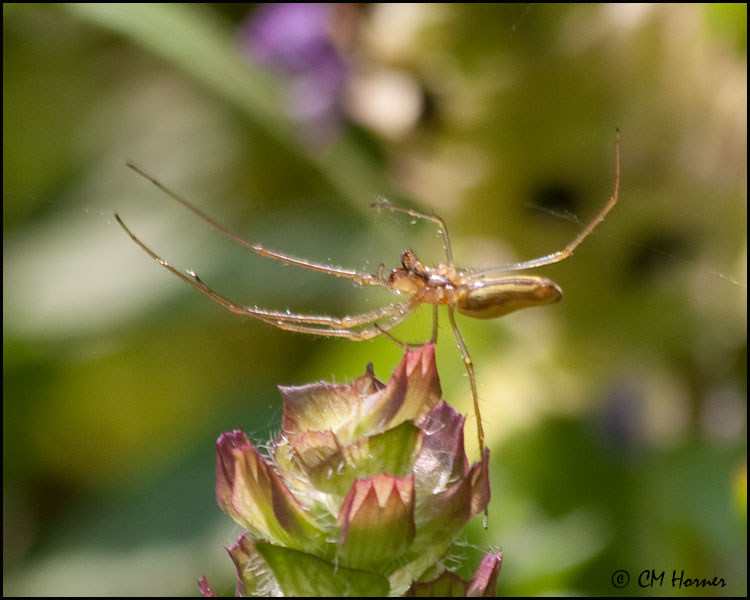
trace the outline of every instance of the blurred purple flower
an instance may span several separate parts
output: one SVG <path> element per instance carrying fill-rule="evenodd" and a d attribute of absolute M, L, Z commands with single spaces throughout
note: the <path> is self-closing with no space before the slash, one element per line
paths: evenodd
<path fill-rule="evenodd" d="M 329 141 L 339 130 L 342 118 L 340 107 L 347 75 L 347 65 L 329 37 L 335 10 L 332 5 L 320 3 L 279 3 L 260 5 L 242 27 L 240 41 L 243 52 L 257 62 L 277 68 L 286 76 L 287 109 L 290 117 L 303 125 L 306 141 L 316 145 Z"/>

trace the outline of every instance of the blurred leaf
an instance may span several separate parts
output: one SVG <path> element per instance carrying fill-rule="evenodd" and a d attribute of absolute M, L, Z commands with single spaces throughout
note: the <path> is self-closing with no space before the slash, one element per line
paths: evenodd
<path fill-rule="evenodd" d="M 241 57 L 237 49 L 234 32 L 213 13 L 198 5 L 172 4 L 69 4 L 59 5 L 77 16 L 129 38 L 136 44 L 168 61 L 239 109 L 256 124 L 293 153 L 299 153 L 310 161 L 335 190 L 349 200 L 357 200 L 364 212 L 374 196 L 385 191 L 382 177 L 352 135 L 346 134 L 328 152 L 314 155 L 303 152 L 293 126 L 280 110 L 284 103 L 277 85 L 269 75 Z"/>

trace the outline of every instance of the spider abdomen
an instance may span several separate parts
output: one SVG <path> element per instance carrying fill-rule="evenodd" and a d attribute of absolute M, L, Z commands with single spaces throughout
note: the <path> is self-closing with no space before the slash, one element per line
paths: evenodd
<path fill-rule="evenodd" d="M 500 317 L 517 310 L 530 307 L 550 304 L 560 301 L 562 297 L 562 291 L 557 284 L 548 278 L 533 276 L 512 276 L 489 281 L 479 281 L 464 287 L 457 303 L 457 308 L 459 312 L 467 316 L 480 319 L 490 319 Z"/>

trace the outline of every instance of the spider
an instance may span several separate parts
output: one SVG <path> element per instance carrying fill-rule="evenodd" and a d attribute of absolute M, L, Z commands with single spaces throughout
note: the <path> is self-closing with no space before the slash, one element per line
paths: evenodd
<path fill-rule="evenodd" d="M 618 201 L 620 173 L 619 134 L 617 130 L 615 145 L 615 176 L 613 192 L 606 204 L 572 241 L 562 249 L 544 256 L 524 261 L 477 269 L 457 267 L 453 257 L 450 238 L 445 222 L 441 217 L 382 201 L 371 204 L 374 209 L 398 212 L 434 223 L 443 239 L 446 261 L 434 267 L 424 265 L 411 250 L 402 252 L 399 267 L 387 271 L 381 262 L 374 274 L 342 268 L 293 257 L 240 238 L 132 163 L 126 163 L 132 169 L 226 237 L 264 257 L 336 277 L 349 279 L 359 286 L 380 286 L 397 295 L 409 295 L 408 299 L 358 314 L 341 317 L 295 314 L 239 305 L 220 295 L 202 281 L 194 271 L 188 270 L 186 275 L 162 259 L 132 233 L 116 213 L 115 219 L 133 241 L 153 259 L 176 276 L 231 312 L 249 316 L 284 330 L 316 335 L 346 338 L 355 341 L 367 340 L 382 334 L 403 346 L 416 346 L 398 341 L 388 332 L 402 322 L 421 304 L 433 304 L 432 344 L 437 340 L 438 306 L 447 306 L 448 318 L 468 374 L 476 420 L 480 454 L 484 449 L 485 437 L 480 413 L 474 365 L 455 318 L 455 312 L 477 319 L 493 319 L 523 308 L 552 304 L 561 300 L 563 292 L 556 283 L 545 277 L 520 274 L 506 274 L 556 263 L 566 259 L 606 216 Z"/>

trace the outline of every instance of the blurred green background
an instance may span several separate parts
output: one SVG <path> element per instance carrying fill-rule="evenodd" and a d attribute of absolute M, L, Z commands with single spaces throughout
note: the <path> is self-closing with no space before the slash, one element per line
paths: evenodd
<path fill-rule="evenodd" d="M 335 85 L 333 108 L 317 119 L 299 115 L 316 103 L 315 66 L 307 80 L 242 55 L 246 23 L 259 17 L 255 5 L 3 5 L 3 586 L 5 595 L 195 595 L 197 578 L 205 574 L 220 594 L 234 591 L 233 565 L 223 549 L 240 532 L 215 504 L 215 440 L 222 431 L 242 428 L 261 443 L 280 430 L 278 385 L 354 378 L 371 362 L 381 380 L 387 378 L 403 352 L 386 338 L 360 343 L 289 333 L 228 313 L 151 261 L 115 224 L 115 211 L 144 242 L 179 268 L 194 268 L 209 285 L 237 302 L 276 309 L 343 315 L 373 309 L 389 295 L 260 258 L 221 236 L 124 166 L 131 159 L 240 235 L 297 256 L 368 271 L 397 265 L 401 250 L 412 247 L 426 263 L 441 261 L 441 245 L 433 227 L 367 208 L 378 196 L 438 213 L 447 220 L 459 264 L 478 267 L 541 256 L 564 246 L 607 199 L 613 187 L 615 127 L 622 132 L 621 202 L 571 259 L 536 271 L 557 281 L 565 291 L 564 302 L 491 321 L 458 321 L 475 361 L 491 460 L 493 494 L 487 531 L 475 520 L 465 534 L 466 573 L 474 569 L 486 547 L 503 547 L 499 595 L 746 595 L 747 17 L 745 5 L 349 5 L 329 12 L 325 32 L 346 65 Z M 469 458 L 476 459 L 475 426 L 464 368 L 446 320 L 441 323 L 438 362 L 445 398 L 466 414 Z M 417 340 L 429 336 L 430 309 L 424 309 L 396 331 L 401 339 Z M 726 588 L 672 588 L 672 570 L 692 578 L 724 578 Z M 663 586 L 638 586 L 638 575 L 645 570 L 666 571 Z M 618 568 L 629 571 L 631 583 L 620 591 L 611 581 Z"/>

